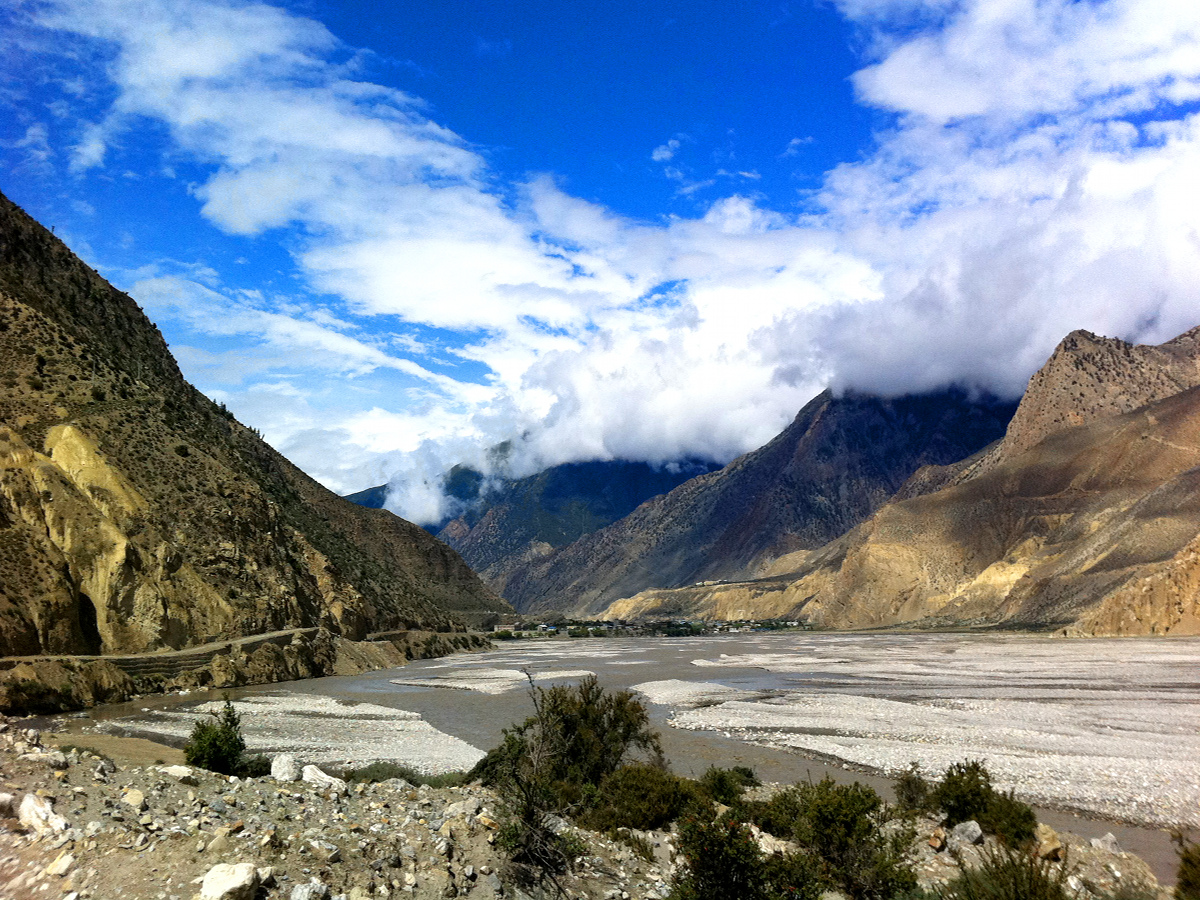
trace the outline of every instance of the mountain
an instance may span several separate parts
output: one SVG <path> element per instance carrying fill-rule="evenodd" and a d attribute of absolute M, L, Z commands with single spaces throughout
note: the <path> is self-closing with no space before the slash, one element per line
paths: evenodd
<path fill-rule="evenodd" d="M 20 209 L 0 195 L 0 431 L 0 655 L 140 652 L 319 624 L 348 638 L 405 627 L 445 631 L 508 609 L 451 550 L 421 529 L 388 513 L 359 507 L 322 488 L 184 380 L 161 335 L 131 298 L 112 287 Z"/>
<path fill-rule="evenodd" d="M 693 459 L 659 465 L 625 460 L 599 460 L 555 465 L 531 476 L 487 481 L 480 472 L 465 466 L 455 466 L 447 475 L 443 486 L 446 493 L 468 506 L 465 512 L 428 528 L 451 547 L 498 592 L 502 593 L 509 571 L 524 562 L 552 551 L 627 515 L 647 499 L 665 493 L 694 476 L 716 470 L 716 464 Z M 347 500 L 373 508 L 382 508 L 386 500 L 387 486 L 377 486 L 345 496 Z"/>
<path fill-rule="evenodd" d="M 581 614 L 598 612 L 615 600 L 643 590 L 746 577 L 777 557 L 798 550 L 817 548 L 856 525 L 886 501 L 920 466 L 958 461 L 1002 437 L 1015 406 L 988 398 L 973 399 L 954 390 L 927 395 L 886 398 L 850 393 L 839 398 L 826 391 L 807 404 L 784 431 L 764 447 L 740 457 L 721 470 L 693 478 L 666 494 L 644 503 L 626 517 L 563 548 L 520 565 L 508 577 L 502 593 L 520 612 L 559 610 Z"/>
<path fill-rule="evenodd" d="M 666 493 L 694 476 L 715 470 L 717 465 L 693 460 L 658 467 L 644 462 L 613 460 L 562 464 L 522 479 L 508 479 L 485 491 L 479 507 L 447 523 L 437 535 L 458 552 L 498 592 L 503 594 L 509 574 L 517 567 L 591 533 L 627 515 L 648 499 Z"/>
<path fill-rule="evenodd" d="M 756 580 L 701 589 L 649 592 L 614 603 L 605 613 L 611 617 L 672 614 L 736 618 L 742 614 L 796 617 L 828 627 L 978 626 L 1059 629 L 1071 634 L 1200 633 L 1200 328 L 1159 346 L 1139 346 L 1078 331 L 1068 336 L 1031 381 L 1001 443 L 959 465 L 918 472 L 893 500 L 849 533 L 816 551 L 779 558 Z"/>

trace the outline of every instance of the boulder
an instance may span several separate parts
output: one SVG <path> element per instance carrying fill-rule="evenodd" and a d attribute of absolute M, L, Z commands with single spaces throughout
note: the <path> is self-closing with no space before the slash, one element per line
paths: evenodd
<path fill-rule="evenodd" d="M 972 845 L 981 844 L 983 841 L 983 833 L 979 824 L 974 819 L 955 825 L 950 834 L 951 840 L 961 844 Z"/>
<path fill-rule="evenodd" d="M 48 800 L 33 794 L 26 794 L 21 802 L 18 813 L 19 820 L 23 826 L 41 836 L 54 833 L 66 831 L 68 827 L 67 821 L 61 816 L 53 812 L 52 807 Z"/>
<path fill-rule="evenodd" d="M 252 863 L 238 863 L 236 864 L 219 864 L 210 869 L 203 879 L 200 894 L 201 900 L 253 900 L 259 886 L 259 877 L 257 868 Z"/>
<path fill-rule="evenodd" d="M 290 893 L 289 900 L 328 900 L 330 893 L 328 886 L 313 878 L 309 883 L 295 885 Z"/>
<path fill-rule="evenodd" d="M 1055 861 L 1060 860 L 1063 855 L 1063 846 L 1056 832 L 1049 826 L 1040 822 L 1036 827 L 1034 834 L 1037 856 L 1041 859 Z"/>
<path fill-rule="evenodd" d="M 478 814 L 482 807 L 481 801 L 477 798 L 473 797 L 450 804 L 445 811 L 445 817 L 449 819 L 458 817 Z"/>
<path fill-rule="evenodd" d="M 1124 852 L 1120 846 L 1115 836 L 1110 832 L 1099 838 L 1095 838 L 1091 839 L 1090 844 L 1093 848 L 1114 854 L 1120 854 Z"/>
<path fill-rule="evenodd" d="M 194 770 L 189 767 L 181 765 L 173 765 L 171 766 L 163 767 L 160 771 L 173 778 L 180 783 L 191 786 L 199 786 L 199 780 Z"/>
<path fill-rule="evenodd" d="M 290 754 L 278 754 L 273 757 L 271 765 L 271 775 L 275 780 L 283 782 L 294 782 L 300 780 L 302 772 L 294 756 Z"/>
<path fill-rule="evenodd" d="M 301 777 L 304 782 L 313 784 L 320 788 L 346 794 L 348 788 L 347 783 L 341 779 L 328 775 L 315 765 L 308 765 L 303 767 Z"/>
<path fill-rule="evenodd" d="M 73 854 L 65 850 L 59 856 L 45 868 L 45 873 L 48 875 L 61 877 L 66 875 L 71 869 L 75 862 L 75 858 Z"/>
<path fill-rule="evenodd" d="M 123 794 L 121 801 L 135 810 L 140 812 L 145 811 L 148 807 L 144 794 L 141 790 L 134 789 L 130 789 Z"/>

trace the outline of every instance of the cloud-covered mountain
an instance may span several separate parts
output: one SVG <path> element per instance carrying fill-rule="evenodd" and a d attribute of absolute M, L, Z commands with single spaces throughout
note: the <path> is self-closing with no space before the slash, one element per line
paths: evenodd
<path fill-rule="evenodd" d="M 1015 406 L 988 398 L 973 399 L 960 391 L 887 398 L 850 393 L 839 398 L 827 390 L 804 407 L 786 429 L 764 446 L 735 460 L 722 470 L 691 479 L 669 493 L 646 502 L 620 521 L 511 571 L 504 586 L 504 595 L 520 612 L 564 611 L 596 614 L 613 601 L 651 587 L 673 587 L 701 581 L 744 577 L 765 563 L 797 549 L 818 547 L 862 521 L 883 503 L 921 466 L 954 462 L 977 451 L 1002 436 Z"/>
<path fill-rule="evenodd" d="M 1064 629 L 1069 634 L 1200 634 L 1200 328 L 1158 346 L 1138 346 L 1084 332 L 1070 333 L 1031 381 L 1002 443 L 958 465 L 920 471 L 897 497 L 849 533 L 814 552 L 780 557 L 756 580 L 739 584 L 646 593 L 612 604 L 606 615 L 788 616 L 832 627 L 963 625 Z"/>
<path fill-rule="evenodd" d="M 209 0 L 52 0 L 2 9 L 11 116 L 0 142 L 7 175 L 92 250 L 86 255 L 147 305 L 195 384 L 223 401 L 320 482 L 341 490 L 394 478 L 397 510 L 420 522 L 441 517 L 426 486 L 450 465 L 505 440 L 520 440 L 526 475 L 563 462 L 593 459 L 731 459 L 764 443 L 825 385 L 893 396 L 963 384 L 1014 399 L 1063 334 L 1077 327 L 1156 344 L 1189 327 L 1200 299 L 1200 257 L 1193 246 L 1200 200 L 1200 6 L 1190 0 L 962 0 L 845 0 L 821 6 L 844 17 L 836 40 L 860 51 L 845 61 L 858 104 L 834 113 L 873 123 L 874 133 L 820 170 L 803 167 L 811 107 L 764 109 L 760 119 L 786 118 L 797 130 L 777 147 L 731 148 L 725 127 L 681 138 L 673 121 L 632 157 L 606 169 L 686 173 L 689 193 L 647 216 L 538 164 L 504 169 L 510 155 L 420 93 L 436 80 L 378 60 L 378 48 L 350 46 L 329 9 Z M 773 191 L 742 164 L 749 153 L 797 164 Z M 557 135 L 556 111 L 504 107 L 500 115 L 546 124 Z M 595 158 L 593 151 L 556 142 L 557 157 Z M 620 93 L 646 82 L 642 68 L 632 66 Z M 122 214 L 120 223 L 87 212 L 106 207 Z"/>
<path fill-rule="evenodd" d="M 0 655 L 134 652 L 199 644 L 210 640 L 323 624 L 349 638 L 395 628 L 451 629 L 507 609 L 454 552 L 419 528 L 387 512 L 368 510 L 340 499 L 308 477 L 183 379 L 159 332 L 130 297 L 114 289 L 16 206 L 0 195 L 0 356 L 4 361 L 0 424 Z"/>

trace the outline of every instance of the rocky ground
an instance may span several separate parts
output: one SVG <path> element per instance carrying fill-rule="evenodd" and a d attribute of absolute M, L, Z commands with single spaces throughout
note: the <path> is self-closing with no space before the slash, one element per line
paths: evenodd
<path fill-rule="evenodd" d="M 0 900 L 39 898 L 74 900 L 243 900 L 262 898 L 367 900 L 371 898 L 528 897 L 506 879 L 505 859 L 495 845 L 500 809 L 496 796 L 478 785 L 445 788 L 415 787 L 401 780 L 349 785 L 291 757 L 276 757 L 272 776 L 241 780 L 178 765 L 119 765 L 91 751 L 51 747 L 37 732 L 0 717 Z M 566 896 L 580 900 L 648 900 L 667 896 L 675 863 L 672 836 L 662 832 L 643 835 L 655 849 L 655 860 L 645 861 L 625 846 L 594 833 L 577 830 L 587 850 L 563 884 Z M 1070 887 L 1080 900 L 1111 896 L 1116 890 L 1136 891 L 1149 900 L 1167 898 L 1144 863 L 1109 840 L 1088 841 L 1042 829 L 1040 851 L 1051 858 L 1065 855 Z M 945 835 L 932 820 L 920 822 L 912 856 L 923 887 L 944 883 L 984 851 L 967 829 Z M 779 843 L 762 835 L 764 847 Z"/>

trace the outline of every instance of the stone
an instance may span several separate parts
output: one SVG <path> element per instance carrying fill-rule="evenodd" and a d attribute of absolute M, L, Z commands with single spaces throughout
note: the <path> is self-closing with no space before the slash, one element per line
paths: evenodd
<path fill-rule="evenodd" d="M 928 839 L 928 845 L 936 851 L 940 852 L 946 848 L 947 842 L 947 834 L 944 828 L 936 827 Z"/>
<path fill-rule="evenodd" d="M 303 767 L 301 777 L 304 782 L 313 784 L 318 787 L 340 793 L 347 793 L 347 783 L 341 779 L 328 775 L 315 765 L 308 765 Z"/>
<path fill-rule="evenodd" d="M 309 841 L 314 858 L 326 863 L 337 863 L 341 858 L 341 852 L 339 847 L 335 844 L 326 841 L 316 840 Z"/>
<path fill-rule="evenodd" d="M 259 886 L 258 869 L 251 863 L 223 864 L 215 866 L 207 872 L 202 881 L 200 895 L 201 900 L 253 900 Z"/>
<path fill-rule="evenodd" d="M 271 777 L 277 781 L 284 782 L 294 782 L 300 780 L 302 773 L 294 755 L 284 753 L 273 756 L 271 767 Z"/>
<path fill-rule="evenodd" d="M 1114 854 L 1121 854 L 1123 851 L 1114 835 L 1110 832 L 1099 838 L 1095 838 L 1091 839 L 1090 844 L 1093 848 Z"/>
<path fill-rule="evenodd" d="M 45 868 L 45 873 L 49 875 L 62 877 L 66 875 L 74 865 L 75 859 L 74 855 L 69 852 L 64 850 L 58 857 Z"/>
<path fill-rule="evenodd" d="M 289 900 L 327 900 L 330 896 L 330 890 L 328 886 L 316 879 L 312 879 L 309 883 L 294 886 L 289 896 Z"/>
<path fill-rule="evenodd" d="M 15 795 L 8 793 L 0 793 L 0 818 L 15 818 L 17 814 L 17 805 Z"/>
<path fill-rule="evenodd" d="M 140 812 L 144 811 L 149 807 L 142 791 L 136 789 L 132 789 L 125 792 L 121 799 L 123 803 Z"/>
<path fill-rule="evenodd" d="M 974 819 L 957 824 L 952 830 L 950 836 L 953 841 L 963 844 L 972 845 L 983 843 L 983 833 L 979 824 Z"/>
<path fill-rule="evenodd" d="M 21 755 L 21 759 L 37 762 L 43 764 L 52 769 L 59 770 L 67 769 L 69 764 L 66 755 L 59 751 L 44 751 L 42 752 L 28 753 Z"/>
<path fill-rule="evenodd" d="M 231 842 L 226 834 L 219 834 L 211 841 L 206 845 L 205 852 L 213 854 L 218 854 L 227 851 L 231 846 Z"/>
<path fill-rule="evenodd" d="M 61 816 L 54 812 L 50 803 L 46 798 L 31 794 L 26 794 L 21 802 L 18 813 L 18 817 L 21 824 L 34 832 L 39 836 L 66 831 L 69 827 L 67 821 Z"/>
<path fill-rule="evenodd" d="M 445 811 L 445 817 L 449 819 L 462 816 L 477 815 L 482 807 L 481 801 L 477 798 L 469 798 L 449 805 Z"/>
<path fill-rule="evenodd" d="M 275 883 L 274 867 L 268 866 L 266 867 L 259 867 L 257 871 L 260 885 L 264 887 L 270 887 Z"/>
<path fill-rule="evenodd" d="M 1063 846 L 1056 832 L 1049 826 L 1040 822 L 1036 827 L 1034 834 L 1034 838 L 1036 842 L 1036 851 L 1038 858 L 1045 860 L 1056 861 L 1061 859 L 1063 854 Z"/>
<path fill-rule="evenodd" d="M 160 769 L 163 773 L 175 779 L 179 783 L 190 786 L 199 786 L 199 780 L 194 770 L 189 767 L 180 765 L 173 765 Z"/>

